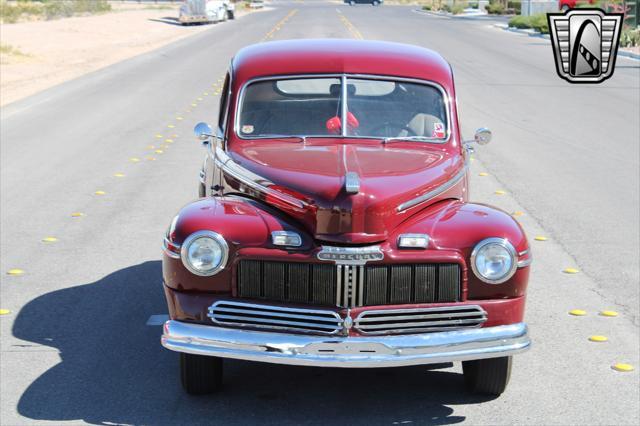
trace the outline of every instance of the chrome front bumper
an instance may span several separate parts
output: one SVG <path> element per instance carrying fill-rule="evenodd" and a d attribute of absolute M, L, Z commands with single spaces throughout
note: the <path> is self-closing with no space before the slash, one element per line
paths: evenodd
<path fill-rule="evenodd" d="M 406 366 L 509 356 L 527 350 L 530 345 L 526 323 L 463 330 L 398 336 L 348 337 L 331 336 L 327 337 L 269 332 L 262 332 L 187 323 L 171 320 L 164 324 L 161 340 L 163 346 L 170 350 L 187 353 L 270 363 L 324 367 L 364 368 Z"/>

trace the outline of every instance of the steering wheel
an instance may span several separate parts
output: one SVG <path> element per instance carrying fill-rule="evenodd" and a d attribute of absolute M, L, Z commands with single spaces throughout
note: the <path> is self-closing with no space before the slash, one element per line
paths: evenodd
<path fill-rule="evenodd" d="M 379 132 L 384 131 L 382 136 L 388 137 L 392 137 L 399 136 L 400 132 L 404 130 L 408 132 L 408 136 L 418 136 L 418 134 L 406 124 L 404 123 L 393 121 L 390 121 L 383 123 L 370 130 L 370 132 L 376 136 L 380 134 Z M 394 129 L 399 131 L 395 132 L 392 132 Z"/>

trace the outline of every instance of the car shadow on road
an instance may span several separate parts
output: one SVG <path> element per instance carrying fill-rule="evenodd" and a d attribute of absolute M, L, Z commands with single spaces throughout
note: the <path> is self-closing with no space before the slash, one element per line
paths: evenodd
<path fill-rule="evenodd" d="M 163 17 L 161 18 L 150 18 L 147 20 L 154 22 L 164 23 L 166 24 L 180 26 L 185 26 L 175 17 Z M 214 23 L 212 23 L 195 23 L 192 25 L 210 25 Z"/>
<path fill-rule="evenodd" d="M 62 360 L 30 384 L 19 400 L 18 410 L 21 415 L 34 420 L 64 421 L 79 420 L 95 424 L 245 424 L 249 423 L 274 424 L 324 424 L 332 422 L 355 424 L 402 424 L 411 423 L 441 425 L 463 422 L 465 417 L 456 415 L 450 405 L 481 403 L 487 400 L 464 393 L 462 374 L 431 370 L 424 367 L 359 370 L 294 367 L 225 360 L 225 384 L 222 392 L 204 397 L 192 397 L 183 393 L 178 378 L 178 355 L 162 348 L 159 342 L 161 327 L 145 325 L 149 315 L 167 312 L 161 285 L 161 265 L 159 261 L 150 261 L 114 272 L 95 282 L 47 293 L 31 301 L 18 313 L 12 332 L 17 338 L 58 349 Z"/>

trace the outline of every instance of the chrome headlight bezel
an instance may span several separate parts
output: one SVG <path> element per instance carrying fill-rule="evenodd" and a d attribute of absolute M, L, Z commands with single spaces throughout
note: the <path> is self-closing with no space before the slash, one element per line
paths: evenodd
<path fill-rule="evenodd" d="M 518 255 L 514 247 L 507 239 L 501 238 L 488 238 L 479 242 L 472 251 L 470 259 L 471 267 L 476 277 L 482 281 L 489 284 L 500 284 L 509 280 L 515 273 L 518 267 Z M 497 245 L 502 247 L 508 252 L 511 258 L 511 265 L 508 271 L 501 277 L 497 279 L 493 279 L 487 278 L 480 273 L 476 265 L 476 258 L 481 250 L 488 245 Z"/>
<path fill-rule="evenodd" d="M 213 276 L 225 268 L 228 259 L 229 249 L 226 240 L 218 233 L 211 231 L 197 231 L 188 236 L 183 243 L 181 249 L 181 259 L 184 266 L 192 273 L 199 276 Z M 189 260 L 188 254 L 191 244 L 199 238 L 209 238 L 216 242 L 220 247 L 222 255 L 219 264 L 213 269 L 206 271 L 202 271 L 194 267 Z"/>

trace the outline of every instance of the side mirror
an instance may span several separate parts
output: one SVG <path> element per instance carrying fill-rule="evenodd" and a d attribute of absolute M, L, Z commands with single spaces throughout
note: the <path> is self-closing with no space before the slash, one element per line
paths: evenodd
<path fill-rule="evenodd" d="M 476 130 L 476 132 L 474 136 L 474 140 L 477 144 L 481 145 L 485 145 L 489 143 L 491 141 L 492 137 L 492 133 L 489 129 L 485 128 L 481 128 Z"/>
<path fill-rule="evenodd" d="M 199 122 L 194 128 L 194 133 L 197 138 L 201 141 L 205 141 L 209 138 L 210 138 L 214 137 L 213 132 L 213 131 L 210 125 L 204 122 Z"/>

